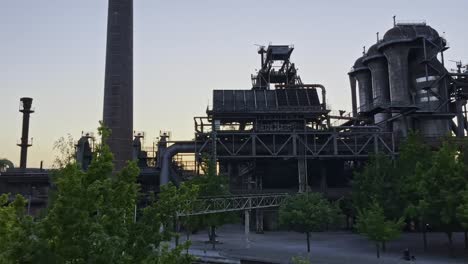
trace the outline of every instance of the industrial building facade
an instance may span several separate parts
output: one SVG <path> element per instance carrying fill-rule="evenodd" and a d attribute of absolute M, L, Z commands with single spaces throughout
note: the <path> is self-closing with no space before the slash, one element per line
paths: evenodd
<path fill-rule="evenodd" d="M 133 133 L 133 0 L 109 0 L 106 61 L 104 91 L 103 123 L 112 130 L 108 143 L 114 155 L 116 171 L 121 169 L 127 161 L 136 160 L 141 170 L 139 179 L 143 192 L 157 192 L 160 186 L 172 182 L 178 183 L 200 173 L 202 158 L 207 157 L 216 162 L 219 173 L 228 176 L 232 194 L 278 193 L 314 191 L 321 192 L 334 199 L 348 195 L 353 171 L 363 165 L 370 156 L 379 153 L 391 156 L 397 155 L 399 145 L 411 131 L 419 131 L 426 141 L 436 142 L 449 133 L 463 138 L 467 132 L 466 103 L 468 92 L 468 74 L 461 64 L 456 73 L 446 69 L 443 55 L 448 42 L 426 23 L 397 23 L 357 59 L 348 75 L 350 81 L 352 109 L 350 114 L 333 112 L 327 105 L 327 88 L 320 84 L 303 82 L 292 59 L 294 47 L 287 45 L 271 45 L 259 48 L 260 68 L 251 78 L 252 86 L 237 90 L 213 90 L 212 106 L 203 117 L 194 117 L 194 139 L 185 141 L 171 141 L 168 133 L 162 133 L 153 150 L 146 149 L 142 144 L 143 133 Z M 32 189 L 41 190 L 41 197 L 46 196 L 49 180 L 47 171 L 26 169 L 28 138 L 27 131 L 21 141 L 21 171 L 13 170 L 0 174 L 0 191 L 34 195 Z M 92 159 L 92 136 L 84 133 L 76 146 L 76 161 L 86 170 Z M 258 210 L 255 215 L 258 232 L 263 230 L 263 210 Z M 29 109 L 23 111 L 27 129 L 31 103 L 27 97 L 23 102 Z M 190 169 L 185 165 L 187 160 L 177 158 L 184 154 L 190 154 L 193 161 Z M 37 172 L 40 178 L 31 177 Z"/>

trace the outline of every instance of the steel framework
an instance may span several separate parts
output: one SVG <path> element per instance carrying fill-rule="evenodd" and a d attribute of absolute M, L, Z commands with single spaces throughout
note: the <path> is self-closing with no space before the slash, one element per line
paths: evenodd
<path fill-rule="evenodd" d="M 265 208 L 277 207 L 290 195 L 285 193 L 279 193 L 275 194 L 246 195 L 236 196 L 208 197 L 195 200 L 191 202 L 187 205 L 188 210 L 178 213 L 177 216 L 186 216 L 210 214 L 237 211 L 241 211 Z"/>
<path fill-rule="evenodd" d="M 366 158 L 375 153 L 379 152 L 388 155 L 395 155 L 395 144 L 392 132 L 383 132 L 376 130 L 369 130 L 352 128 L 348 129 L 341 127 L 340 130 L 334 129 L 329 131 L 285 132 L 266 132 L 232 131 L 212 131 L 210 134 L 198 135 L 196 150 L 197 154 L 208 152 L 215 153 L 216 158 L 228 159 L 239 158 L 306 158 L 311 159 L 318 158 L 322 159 L 331 158 L 341 158 L 345 159 Z"/>

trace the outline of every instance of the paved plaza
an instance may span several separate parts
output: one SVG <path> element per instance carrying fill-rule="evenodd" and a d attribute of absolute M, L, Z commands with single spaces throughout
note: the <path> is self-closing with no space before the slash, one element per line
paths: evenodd
<path fill-rule="evenodd" d="M 400 259 L 405 248 L 409 248 L 411 252 L 416 258 L 416 263 L 437 264 L 468 263 L 468 250 L 464 249 L 463 233 L 454 234 L 455 252 L 455 258 L 449 258 L 446 234 L 440 233 L 430 233 L 428 237 L 429 249 L 426 253 L 423 249 L 422 237 L 421 233 L 406 233 L 396 240 L 387 244 L 387 252 L 382 253 L 380 260 L 376 258 L 375 245 L 362 236 L 349 232 L 342 232 L 312 233 L 311 238 L 311 249 L 310 258 L 312 264 L 343 264 L 350 263 L 355 264 L 380 263 L 384 264 L 403 263 L 411 263 Z M 263 234 L 250 233 L 247 244 L 242 225 L 226 225 L 217 231 L 219 241 L 215 251 L 211 250 L 211 244 L 206 243 L 207 239 L 207 232 L 203 231 L 191 236 L 192 243 L 191 250 L 198 255 L 218 255 L 233 259 L 240 259 L 253 261 L 257 260 L 266 263 L 290 263 L 292 256 L 307 256 L 305 235 L 293 232 L 276 231 Z M 181 240 L 185 240 L 184 234 Z"/>

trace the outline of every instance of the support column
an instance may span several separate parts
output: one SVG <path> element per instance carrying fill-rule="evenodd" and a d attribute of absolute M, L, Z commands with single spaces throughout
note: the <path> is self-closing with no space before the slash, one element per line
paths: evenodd
<path fill-rule="evenodd" d="M 306 181 L 306 176 L 307 178 L 306 171 L 306 163 L 304 158 L 299 158 L 298 161 L 298 178 L 299 192 L 304 192 L 307 190 Z"/>
<path fill-rule="evenodd" d="M 244 231 L 246 243 L 246 247 L 249 248 L 250 246 L 249 234 L 250 232 L 250 212 L 249 210 L 245 210 L 244 213 L 244 221 L 245 219 L 244 227 Z"/>
<path fill-rule="evenodd" d="M 258 234 L 262 234 L 264 233 L 264 229 L 263 216 L 264 216 L 263 211 L 262 209 L 256 209 L 256 233 Z"/>
<path fill-rule="evenodd" d="M 263 234 L 264 232 L 264 223 L 263 219 L 264 213 L 262 209 L 256 209 L 255 211 L 256 215 L 255 220 L 256 218 L 256 233 L 259 234 Z M 260 170 L 256 169 L 256 174 L 255 172 L 256 178 L 256 189 L 260 191 L 263 189 L 263 180 L 264 170 L 262 169 Z"/>

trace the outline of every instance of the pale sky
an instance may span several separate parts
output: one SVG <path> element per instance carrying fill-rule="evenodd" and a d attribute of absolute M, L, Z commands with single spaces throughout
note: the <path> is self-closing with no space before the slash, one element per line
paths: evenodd
<path fill-rule="evenodd" d="M 214 89 L 251 89 L 250 76 L 258 67 L 259 61 L 255 44 L 292 44 L 296 47 L 291 60 L 298 66 L 302 80 L 307 83 L 322 83 L 327 87 L 328 103 L 335 109 L 350 109 L 350 94 L 347 73 L 357 57 L 361 55 L 363 45 L 369 46 L 376 42 L 375 32 L 380 32 L 381 36 L 392 27 L 392 16 L 397 14 L 397 20 L 424 20 L 447 38 L 451 47 L 446 53 L 446 59 L 468 61 L 468 1 L 399 0 L 385 1 L 369 0 L 285 1 L 272 0 L 264 1 L 240 0 L 231 1 L 209 0 L 164 1 L 158 0 L 134 0 L 134 130 L 146 132 L 146 144 L 151 144 L 161 130 L 171 130 L 174 139 L 191 139 L 193 135 L 193 116 L 204 114 Z M 54 157 L 52 146 L 59 137 L 71 134 L 77 141 L 82 131 L 95 131 L 102 116 L 106 33 L 107 0 L 0 0 L 0 158 L 8 158 L 19 165 L 19 149 L 16 145 L 21 133 L 21 115 L 18 111 L 19 97 L 34 97 L 33 105 L 37 111 L 31 117 L 30 136 L 34 138 L 34 146 L 29 149 L 28 167 L 38 167 L 42 159 L 49 168 Z"/>

